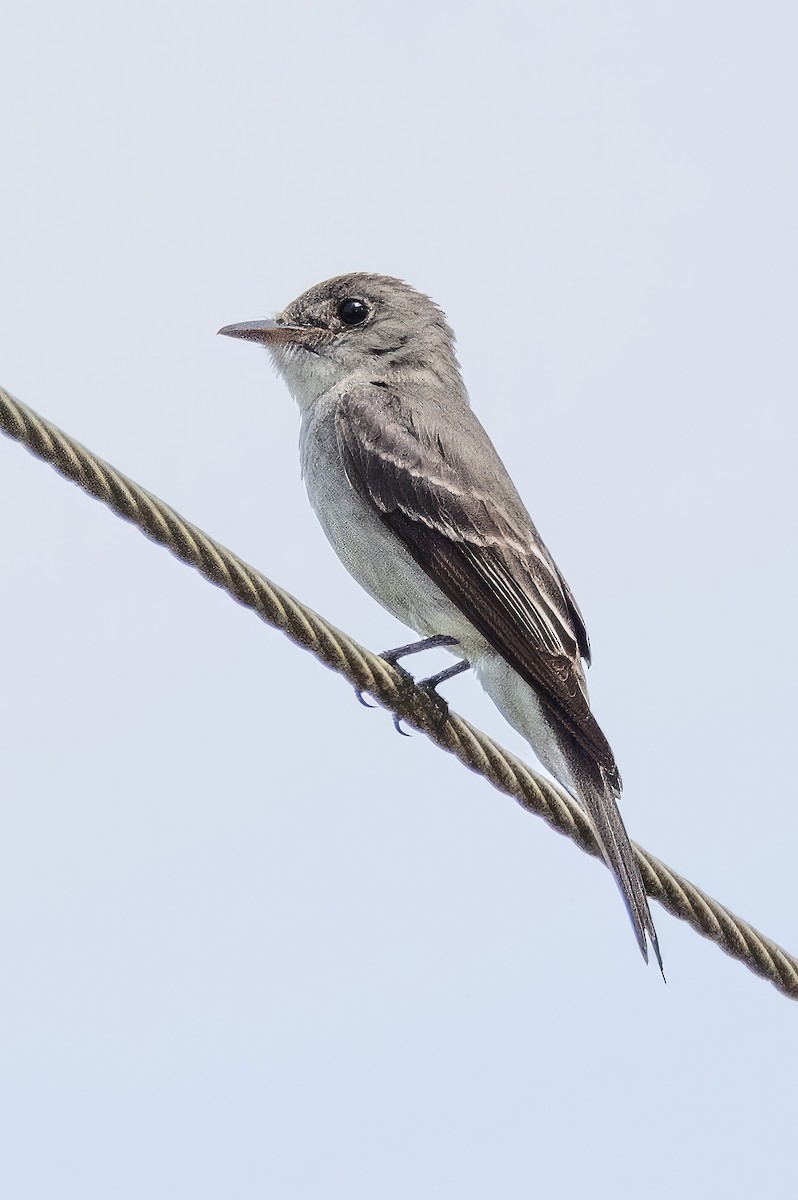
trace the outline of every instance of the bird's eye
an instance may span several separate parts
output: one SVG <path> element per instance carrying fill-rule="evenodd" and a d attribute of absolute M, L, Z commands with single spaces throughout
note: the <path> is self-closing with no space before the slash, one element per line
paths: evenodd
<path fill-rule="evenodd" d="M 368 307 L 363 301 L 352 298 L 347 298 L 342 301 L 338 308 L 338 313 L 342 321 L 346 325 L 353 326 L 362 323 L 368 315 L 369 311 Z"/>

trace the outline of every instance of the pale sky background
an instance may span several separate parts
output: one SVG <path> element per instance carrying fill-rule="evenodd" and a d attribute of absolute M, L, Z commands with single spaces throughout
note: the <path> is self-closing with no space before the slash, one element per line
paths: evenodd
<path fill-rule="evenodd" d="M 434 296 L 452 320 L 471 397 L 584 609 L 595 654 L 590 693 L 625 775 L 624 813 L 633 837 L 788 948 L 798 950 L 796 774 L 796 544 L 797 13 L 788 3 L 495 3 L 491 4 L 33 3 L 3 7 L 0 382 L 376 651 L 403 641 L 407 632 L 356 588 L 323 540 L 299 481 L 294 406 L 260 350 L 214 336 L 221 324 L 270 315 L 315 281 L 351 269 L 397 274 Z M 9 441 L 0 438 L 3 670 L 0 709 L 0 1189 L 3 1200 L 242 1200 L 774 1196 L 792 1188 L 798 1103 L 798 1008 L 654 905 L 669 983 L 643 965 L 609 873 L 424 741 L 397 738 L 386 713 L 361 709 L 347 685 Z M 452 705 L 519 752 L 528 753 L 469 679 L 447 686 Z"/>

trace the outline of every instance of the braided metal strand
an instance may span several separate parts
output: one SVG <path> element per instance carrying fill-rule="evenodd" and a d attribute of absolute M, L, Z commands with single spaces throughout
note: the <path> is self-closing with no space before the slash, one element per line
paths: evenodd
<path fill-rule="evenodd" d="M 445 715 L 434 699 L 378 656 L 362 647 L 171 509 L 0 388 L 0 429 L 157 542 L 269 624 L 278 628 L 316 657 L 494 785 L 594 857 L 601 858 L 589 819 L 569 796 L 455 713 Z M 635 846 L 646 892 L 670 912 L 791 998 L 798 999 L 798 960 L 639 846 Z"/>

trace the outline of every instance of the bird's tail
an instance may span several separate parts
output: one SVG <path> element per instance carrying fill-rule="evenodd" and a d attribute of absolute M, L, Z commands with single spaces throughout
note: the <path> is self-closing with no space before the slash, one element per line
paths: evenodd
<path fill-rule="evenodd" d="M 635 854 L 619 810 L 620 782 L 616 772 L 613 777 L 603 766 L 586 760 L 587 756 L 574 746 L 571 754 L 567 755 L 572 785 L 569 789 L 591 818 L 603 856 L 614 876 L 625 903 L 643 958 L 648 961 L 648 940 L 651 943 L 660 971 L 665 976 L 656 932 Z"/>
<path fill-rule="evenodd" d="M 550 702 L 545 699 L 498 655 L 487 655 L 473 662 L 477 675 L 486 691 L 511 725 L 528 741 L 541 763 L 570 793 L 591 818 L 600 848 L 622 894 L 643 957 L 648 962 L 648 942 L 652 946 L 661 971 L 662 962 L 655 929 L 636 858 L 618 808 L 621 784 L 612 751 L 589 708 L 586 695 L 582 720 L 582 733 Z"/>

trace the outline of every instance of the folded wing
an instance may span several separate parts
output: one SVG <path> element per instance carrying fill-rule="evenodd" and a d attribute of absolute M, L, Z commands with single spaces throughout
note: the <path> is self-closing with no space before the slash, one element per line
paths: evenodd
<path fill-rule="evenodd" d="M 452 600 L 493 647 L 544 698 L 566 730 L 616 785 L 620 786 L 612 752 L 589 707 L 581 659 L 589 662 L 589 645 L 583 619 L 566 584 L 543 543 L 485 431 L 469 408 L 464 418 L 471 428 L 459 430 L 455 440 L 430 412 L 430 429 L 424 423 L 424 407 L 410 413 L 389 390 L 374 384 L 354 390 L 343 398 L 337 413 L 337 433 L 345 469 L 352 485 L 373 505 L 434 582 Z"/>

